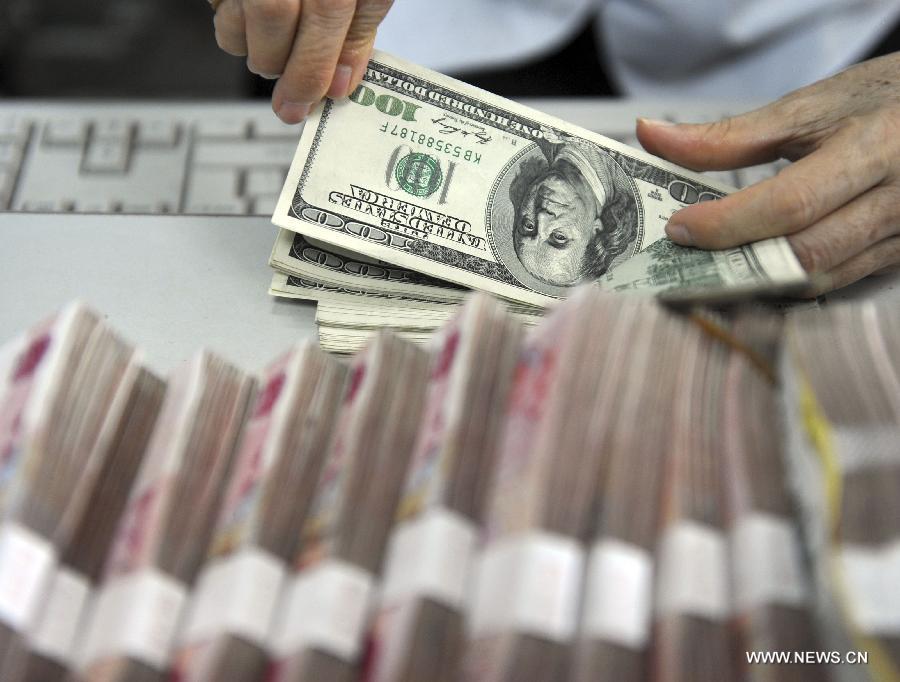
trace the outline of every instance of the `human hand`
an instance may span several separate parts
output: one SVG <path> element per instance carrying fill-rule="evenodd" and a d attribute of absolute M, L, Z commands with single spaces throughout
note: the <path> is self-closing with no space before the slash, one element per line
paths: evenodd
<path fill-rule="evenodd" d="M 221 0 L 217 6 L 214 20 L 217 43 L 224 51 L 236 56 L 246 56 L 248 70 L 269 79 L 278 79 L 273 94 L 272 103 L 274 111 L 286 123 L 299 123 L 323 97 L 341 98 L 351 93 L 362 79 L 373 48 L 377 28 L 391 7 L 393 0 Z"/>
<path fill-rule="evenodd" d="M 786 236 L 801 264 L 814 278 L 811 296 L 844 286 L 868 275 L 900 266 L 900 52 L 859 64 L 835 76 L 796 91 L 767 106 L 742 115 L 709 124 L 672 124 L 641 119 L 637 127 L 638 138 L 647 151 L 694 170 L 723 170 L 769 162 L 782 157 L 794 161 L 771 178 L 716 201 L 693 204 L 673 214 L 666 227 L 667 234 L 675 243 L 719 250 L 775 236 Z"/>

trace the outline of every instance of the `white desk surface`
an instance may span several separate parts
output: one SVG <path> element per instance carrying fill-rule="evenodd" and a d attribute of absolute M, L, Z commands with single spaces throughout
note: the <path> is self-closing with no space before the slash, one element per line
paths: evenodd
<path fill-rule="evenodd" d="M 224 217 L 52 215 L 0 213 L 0 344 L 78 297 L 105 315 L 116 330 L 145 350 L 149 367 L 164 374 L 200 347 L 208 347 L 246 370 L 257 371 L 297 340 L 316 338 L 315 304 L 276 299 L 266 294 L 272 273 L 266 264 L 277 232 L 267 218 Z"/>
<path fill-rule="evenodd" d="M 230 217 L 57 215 L 0 213 L 0 344 L 77 298 L 86 301 L 106 316 L 115 329 L 144 349 L 149 366 L 163 375 L 198 348 L 207 347 L 249 371 L 258 371 L 298 339 L 316 339 L 315 304 L 271 298 L 267 293 L 271 273 L 266 263 L 277 231 L 266 218 Z M 900 273 L 868 279 L 829 297 L 829 301 L 876 298 L 900 305 Z"/>

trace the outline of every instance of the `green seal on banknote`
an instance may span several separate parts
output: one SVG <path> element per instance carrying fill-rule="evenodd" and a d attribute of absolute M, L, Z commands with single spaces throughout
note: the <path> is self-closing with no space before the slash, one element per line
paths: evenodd
<path fill-rule="evenodd" d="M 398 161 L 395 170 L 395 176 L 401 188 L 406 192 L 417 197 L 428 197 L 441 187 L 443 180 L 443 175 L 438 161 L 429 155 L 421 153 L 410 153 Z"/>

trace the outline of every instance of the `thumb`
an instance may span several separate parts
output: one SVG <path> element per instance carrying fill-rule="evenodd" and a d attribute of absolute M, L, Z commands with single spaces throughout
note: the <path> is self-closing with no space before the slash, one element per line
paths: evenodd
<path fill-rule="evenodd" d="M 643 147 L 649 152 L 677 164 L 696 170 L 722 170 L 767 163 L 780 157 L 779 150 L 789 136 L 788 130 L 781 128 L 767 108 L 710 123 L 678 124 L 642 118 L 638 119 L 637 136 Z"/>

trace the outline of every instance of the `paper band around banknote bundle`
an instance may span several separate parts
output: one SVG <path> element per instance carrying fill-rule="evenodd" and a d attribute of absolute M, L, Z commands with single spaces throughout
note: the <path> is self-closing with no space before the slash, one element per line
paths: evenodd
<path fill-rule="evenodd" d="M 294 576 L 284 594 L 282 615 L 269 644 L 277 657 L 284 659 L 303 647 L 318 648 L 342 660 L 353 661 L 360 653 L 369 604 L 374 586 L 374 577 L 366 571 L 344 561 L 332 559 Z"/>
<path fill-rule="evenodd" d="M 651 631 L 653 576 L 653 559 L 649 552 L 632 544 L 613 539 L 605 539 L 597 542 L 592 549 L 588 560 L 585 599 L 585 607 L 582 614 L 582 628 L 584 633 L 595 638 L 609 641 L 621 646 L 639 650 L 647 644 Z"/>
<path fill-rule="evenodd" d="M 29 529 L 15 522 L 5 522 L 0 528 L 0 622 L 14 629 L 26 629 L 32 625 L 39 612 L 44 593 L 51 581 L 58 559 L 56 549 L 52 543 Z"/>
<path fill-rule="evenodd" d="M 176 635 L 176 631 L 187 596 L 187 586 L 154 568 L 147 568 L 128 575 L 118 577 L 105 584 L 98 593 L 90 622 L 80 653 L 79 666 L 83 669 L 106 658 L 126 656 L 142 662 L 155 669 L 162 670 L 167 664 Z"/>
<path fill-rule="evenodd" d="M 471 631 L 477 636 L 489 636 L 515 630 L 521 630 L 558 642 L 569 642 L 577 629 L 578 591 L 583 575 L 584 551 L 574 539 L 557 534 L 540 531 L 531 531 L 498 542 L 486 548 L 478 559 L 474 575 L 473 601 L 471 605 Z"/>
<path fill-rule="evenodd" d="M 247 547 L 234 554 L 209 564 L 201 575 L 194 590 L 191 605 L 180 634 L 181 645 L 193 645 L 208 642 L 224 634 L 232 634 L 261 647 L 265 645 L 286 571 L 284 563 L 263 550 Z"/>
<path fill-rule="evenodd" d="M 39 618 L 29 634 L 32 649 L 41 655 L 67 667 L 74 663 L 73 656 L 79 633 L 79 625 L 92 595 L 91 583 L 82 575 L 66 567 L 60 567 L 55 574 L 46 597 L 46 602 Z"/>

